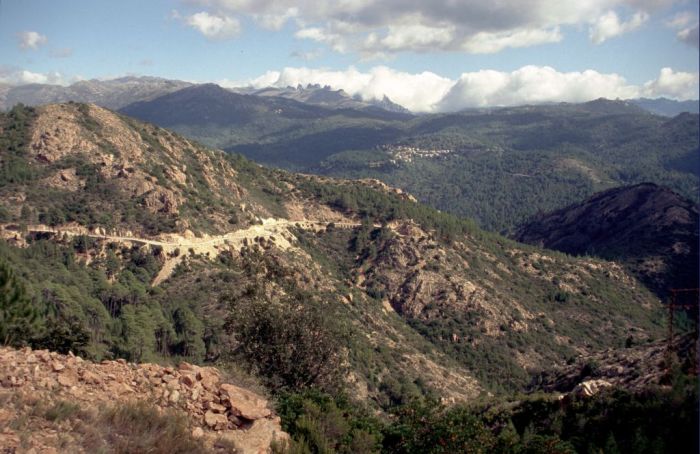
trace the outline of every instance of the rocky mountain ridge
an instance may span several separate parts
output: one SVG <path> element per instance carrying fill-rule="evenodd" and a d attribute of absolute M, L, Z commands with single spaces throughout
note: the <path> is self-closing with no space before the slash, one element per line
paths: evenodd
<path fill-rule="evenodd" d="M 382 99 L 374 99 L 367 101 L 362 100 L 359 96 L 352 97 L 342 89 L 334 90 L 329 86 L 322 86 L 318 84 L 308 84 L 305 86 L 289 87 L 283 88 L 269 87 L 256 89 L 254 88 L 233 88 L 232 91 L 247 94 L 266 97 L 282 97 L 299 101 L 306 103 L 337 109 L 358 109 L 363 110 L 380 109 L 392 112 L 406 114 L 412 114 L 409 110 L 395 103 L 385 95 Z"/>
<path fill-rule="evenodd" d="M 18 103 L 33 106 L 51 103 L 67 102 L 71 101 L 78 102 L 93 103 L 111 109 L 118 109 L 134 102 L 152 99 L 166 93 L 176 91 L 191 85 L 189 82 L 152 77 L 138 77 L 128 76 L 114 79 L 104 80 L 95 79 L 79 81 L 67 86 L 44 84 L 34 84 L 15 86 L 7 86 L 0 90 L 0 110 L 8 110 Z"/>

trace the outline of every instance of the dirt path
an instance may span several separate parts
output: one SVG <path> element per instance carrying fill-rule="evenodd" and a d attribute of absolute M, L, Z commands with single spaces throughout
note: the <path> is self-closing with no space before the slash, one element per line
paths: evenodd
<path fill-rule="evenodd" d="M 223 235 L 196 237 L 189 237 L 173 234 L 165 234 L 159 239 L 142 238 L 133 236 L 111 235 L 83 230 L 77 230 L 54 228 L 44 225 L 33 225 L 27 226 L 27 233 L 49 233 L 57 235 L 66 235 L 70 237 L 79 236 L 105 240 L 110 242 L 143 244 L 161 247 L 166 257 L 165 263 L 151 284 L 156 286 L 165 281 L 188 253 L 216 257 L 223 250 L 239 250 L 244 246 L 261 238 L 273 242 L 278 248 L 287 249 L 292 247 L 294 236 L 289 229 L 296 227 L 308 230 L 317 230 L 325 228 L 330 222 L 312 220 L 292 221 L 284 219 L 264 219 L 262 224 L 229 232 Z M 19 234 L 19 231 L 5 225 L 0 227 L 3 232 L 3 237 L 8 238 Z M 335 222 L 336 228 L 354 228 L 360 225 L 359 223 Z"/>

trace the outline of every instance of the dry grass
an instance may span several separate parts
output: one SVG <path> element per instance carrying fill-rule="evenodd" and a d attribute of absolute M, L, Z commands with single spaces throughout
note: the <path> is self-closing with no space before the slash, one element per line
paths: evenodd
<path fill-rule="evenodd" d="M 76 403 L 60 400 L 44 410 L 43 416 L 46 420 L 54 422 L 61 422 L 79 414 L 81 410 L 80 406 Z"/>
<path fill-rule="evenodd" d="M 222 452 L 229 453 L 233 454 L 239 452 L 239 451 L 234 441 L 224 437 L 219 437 L 214 441 L 213 446 L 218 452 Z"/>
<path fill-rule="evenodd" d="M 96 409 L 82 407 L 73 401 L 57 400 L 52 402 L 39 397 L 16 392 L 0 393 L 0 408 L 11 411 L 14 416 L 0 424 L 0 432 L 6 428 L 18 434 L 20 451 L 50 446 L 61 452 L 73 452 L 123 454 L 142 453 L 159 454 L 213 453 L 201 440 L 193 438 L 186 415 L 167 410 L 163 411 L 145 402 L 121 403 Z M 215 452 L 235 452 L 232 447 L 220 446 Z"/>
<path fill-rule="evenodd" d="M 84 434 L 83 446 L 87 452 L 123 454 L 137 453 L 169 454 L 207 453 L 207 449 L 198 441 L 192 437 L 185 416 L 168 411 L 160 412 L 154 407 L 142 402 L 134 402 L 106 408 L 99 411 L 94 421 L 85 421 L 78 430 Z"/>

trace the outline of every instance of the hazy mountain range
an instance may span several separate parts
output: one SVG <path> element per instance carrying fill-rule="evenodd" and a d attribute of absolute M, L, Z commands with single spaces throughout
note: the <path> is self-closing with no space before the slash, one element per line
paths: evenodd
<path fill-rule="evenodd" d="M 359 110 L 376 108 L 393 112 L 411 114 L 409 110 L 393 102 L 386 96 L 381 100 L 364 101 L 358 96 L 352 97 L 342 89 L 334 90 L 330 86 L 325 86 L 308 84 L 306 87 L 299 85 L 295 87 L 280 88 L 270 87 L 257 89 L 253 88 L 235 88 L 230 90 L 239 93 L 267 97 L 282 97 L 306 103 L 334 109 L 359 109 Z"/>
<path fill-rule="evenodd" d="M 7 110 L 17 103 L 29 105 L 37 105 L 54 102 L 90 102 L 109 108 L 118 109 L 134 102 L 148 100 L 195 84 L 189 82 L 145 76 L 128 76 L 114 79 L 79 81 L 68 86 L 45 84 L 12 85 L 0 83 L 0 110 Z M 375 108 L 402 113 L 411 113 L 407 109 L 393 102 L 386 96 L 382 99 L 364 100 L 357 96 L 353 97 L 341 89 L 335 90 L 330 87 L 316 84 L 303 86 L 281 88 L 271 87 L 263 88 L 239 87 L 229 89 L 237 93 L 268 97 L 282 97 L 334 109 L 338 108 L 367 109 Z M 673 116 L 683 112 L 698 113 L 699 100 L 677 101 L 665 98 L 651 99 L 641 98 L 630 101 L 656 115 Z"/>
<path fill-rule="evenodd" d="M 97 104 L 108 108 L 117 109 L 137 101 L 152 99 L 161 95 L 192 85 L 188 82 L 151 77 L 133 77 L 129 76 L 110 80 L 92 80 L 80 81 L 68 86 L 41 84 L 34 84 L 15 86 L 6 85 L 0 88 L 0 109 L 7 110 L 19 102 L 30 106 L 58 102 L 88 102 Z"/>
<path fill-rule="evenodd" d="M 671 117 L 684 112 L 695 113 L 699 113 L 700 103 L 698 100 L 677 101 L 666 98 L 661 98 L 653 99 L 642 98 L 631 101 L 652 113 Z"/>

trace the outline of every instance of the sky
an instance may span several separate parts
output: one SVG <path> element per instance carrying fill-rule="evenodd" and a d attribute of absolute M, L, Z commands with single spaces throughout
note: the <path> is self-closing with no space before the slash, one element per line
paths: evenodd
<path fill-rule="evenodd" d="M 600 98 L 668 97 L 677 100 L 698 99 L 698 2 L 682 0 L 161 0 L 0 0 L 0 83 L 16 85 L 30 83 L 68 84 L 85 79 L 108 79 L 128 75 L 145 75 L 199 82 L 214 82 L 226 86 L 284 87 L 319 83 L 367 99 L 387 97 L 411 110 L 423 112 L 450 111 L 470 107 L 513 105 L 546 102 L 580 102 Z"/>

